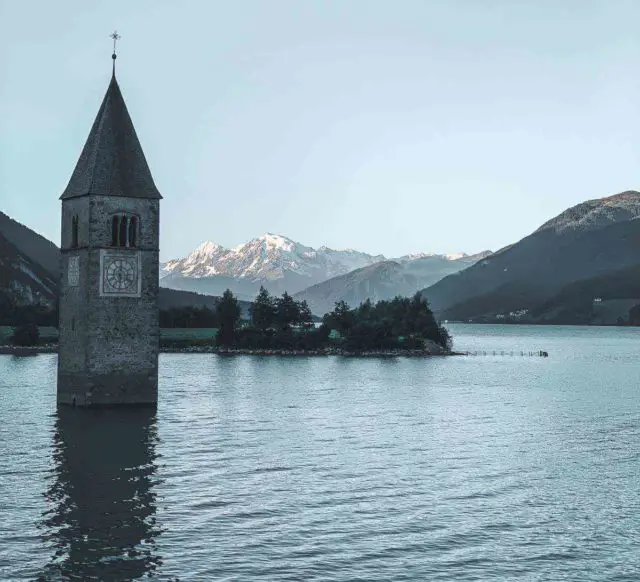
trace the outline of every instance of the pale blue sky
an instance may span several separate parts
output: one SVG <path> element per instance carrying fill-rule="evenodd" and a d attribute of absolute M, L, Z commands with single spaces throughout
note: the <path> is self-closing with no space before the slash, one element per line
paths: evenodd
<path fill-rule="evenodd" d="M 269 230 L 313 246 L 350 247 L 391 256 L 420 251 L 441 252 L 495 250 L 526 235 L 550 217 L 580 201 L 639 187 L 640 163 L 640 1 L 395 0 L 304 1 L 66 1 L 0 0 L 0 209 L 58 243 L 59 239 L 59 196 L 66 185 L 108 84 L 111 66 L 109 33 L 115 28 L 121 33 L 117 75 L 163 201 L 161 208 L 161 258 L 182 256 L 206 239 L 231 247 Z"/>

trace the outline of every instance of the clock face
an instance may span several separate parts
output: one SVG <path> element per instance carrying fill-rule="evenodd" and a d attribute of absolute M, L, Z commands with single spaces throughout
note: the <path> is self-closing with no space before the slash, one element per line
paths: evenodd
<path fill-rule="evenodd" d="M 137 265 L 133 260 L 120 258 L 109 261 L 106 267 L 106 279 L 109 286 L 116 291 L 129 291 L 133 289 L 137 281 Z"/>
<path fill-rule="evenodd" d="M 139 279 L 139 258 L 137 253 L 123 254 L 106 253 L 101 257 L 102 267 L 101 295 L 140 296 Z"/>

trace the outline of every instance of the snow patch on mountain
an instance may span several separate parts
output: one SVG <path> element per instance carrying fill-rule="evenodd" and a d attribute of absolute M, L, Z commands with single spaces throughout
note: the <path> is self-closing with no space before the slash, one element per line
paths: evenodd
<path fill-rule="evenodd" d="M 229 287 L 241 299 L 252 299 L 263 284 L 271 293 L 279 294 L 286 290 L 290 293 L 295 293 L 314 285 L 389 260 L 383 255 L 373 255 L 352 249 L 337 250 L 324 246 L 315 249 L 278 234 L 268 233 L 233 248 L 226 248 L 212 241 L 205 241 L 186 257 L 168 262 L 160 265 L 161 286 L 218 295 Z M 419 253 L 394 259 L 395 264 L 402 264 L 412 276 L 421 276 L 422 271 L 438 272 L 442 269 L 448 272 L 450 263 L 468 260 L 464 253 L 441 255 L 430 253 Z"/>
<path fill-rule="evenodd" d="M 201 278 L 219 275 L 228 277 L 255 280 L 272 280 L 283 278 L 287 272 L 315 279 L 326 279 L 385 259 L 380 255 L 375 256 L 352 250 L 341 251 L 323 247 L 316 249 L 303 245 L 281 235 L 267 233 L 229 250 L 211 241 L 204 242 L 185 258 L 169 261 L 161 266 L 161 279 L 173 273 L 192 278 Z"/>
<path fill-rule="evenodd" d="M 400 257 L 392 260 L 403 263 L 420 259 L 431 258 L 442 259 L 450 261 L 454 261 L 469 257 L 469 255 L 465 253 L 454 253 L 442 254 L 434 253 L 418 252 L 420 253 L 415 253 L 404 255 Z"/>

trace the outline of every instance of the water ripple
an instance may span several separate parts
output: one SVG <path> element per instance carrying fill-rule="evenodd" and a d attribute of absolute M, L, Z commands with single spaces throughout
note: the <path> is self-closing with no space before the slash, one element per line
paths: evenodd
<path fill-rule="evenodd" d="M 626 330 L 497 328 L 483 326 L 456 333 L 459 349 L 550 351 L 550 359 L 478 357 L 425 360 L 364 361 L 335 358 L 220 358 L 213 355 L 163 355 L 161 361 L 161 399 L 157 414 L 72 412 L 55 414 L 55 355 L 28 359 L 0 357 L 0 443 L 0 580 L 131 580 L 147 577 L 159 580 L 300 580 L 345 581 L 640 580 L 640 494 L 640 409 L 637 334 Z"/>

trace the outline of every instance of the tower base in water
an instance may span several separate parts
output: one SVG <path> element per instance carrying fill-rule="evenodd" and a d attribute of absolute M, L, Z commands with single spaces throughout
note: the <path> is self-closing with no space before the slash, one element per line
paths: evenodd
<path fill-rule="evenodd" d="M 158 378 L 157 371 L 150 371 L 133 374 L 125 374 L 117 373 L 94 375 L 64 373 L 58 375 L 57 401 L 58 405 L 65 405 L 83 407 L 147 406 L 156 406 L 158 395 Z"/>

